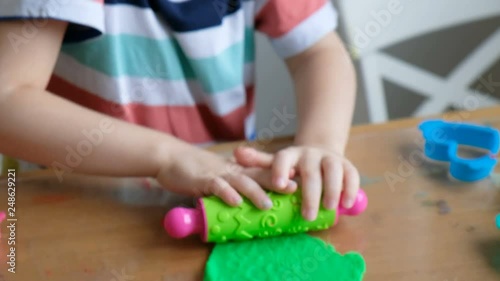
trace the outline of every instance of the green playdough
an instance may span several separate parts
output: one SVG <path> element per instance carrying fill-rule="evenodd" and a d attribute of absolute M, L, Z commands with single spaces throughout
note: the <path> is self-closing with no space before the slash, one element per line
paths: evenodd
<path fill-rule="evenodd" d="M 206 265 L 204 281 L 256 281 L 300 281 L 361 281 L 366 270 L 365 261 L 359 253 L 351 252 L 344 255 L 337 253 L 333 247 L 319 239 L 305 234 L 277 237 L 219 244 L 215 246 Z"/>

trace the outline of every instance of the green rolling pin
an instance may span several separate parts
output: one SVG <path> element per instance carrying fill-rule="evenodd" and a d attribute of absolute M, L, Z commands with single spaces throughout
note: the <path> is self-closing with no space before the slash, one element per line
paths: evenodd
<path fill-rule="evenodd" d="M 218 243 L 237 240 L 244 240 L 304 232 L 322 230 L 326 229 L 336 224 L 340 215 L 356 216 L 366 209 L 368 202 L 367 197 L 363 190 L 359 189 L 353 208 L 347 209 L 340 207 L 336 210 L 328 210 L 320 208 L 316 221 L 306 221 L 301 214 L 301 192 L 289 194 L 268 193 L 273 203 L 273 207 L 268 210 L 261 210 L 256 207 L 246 198 L 239 207 L 231 207 L 217 197 L 213 196 L 198 199 L 197 206 L 193 209 L 178 207 L 171 210 L 165 215 L 163 223 L 164 228 L 171 237 L 182 238 L 195 234 L 199 234 L 204 242 L 214 242 Z"/>

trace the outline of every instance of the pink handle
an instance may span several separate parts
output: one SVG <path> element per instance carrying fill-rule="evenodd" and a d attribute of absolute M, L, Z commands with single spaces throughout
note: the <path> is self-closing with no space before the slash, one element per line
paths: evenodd
<path fill-rule="evenodd" d="M 340 215 L 355 216 L 360 214 L 366 210 L 368 203 L 368 199 L 364 190 L 360 189 L 359 188 L 358 193 L 353 206 L 349 209 L 346 209 L 340 205 L 338 209 L 339 216 Z M 342 197 L 340 201 L 341 203 L 342 201 Z"/>
<path fill-rule="evenodd" d="M 178 207 L 169 211 L 165 217 L 163 222 L 164 228 L 171 237 L 178 238 L 183 238 L 189 236 L 193 234 L 202 234 L 204 231 L 204 219 L 201 210 L 197 209 L 193 209 L 180 207 Z"/>

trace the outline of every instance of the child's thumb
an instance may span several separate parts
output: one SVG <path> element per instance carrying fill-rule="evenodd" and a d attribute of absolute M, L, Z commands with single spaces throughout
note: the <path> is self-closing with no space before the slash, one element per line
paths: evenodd
<path fill-rule="evenodd" d="M 234 156 L 238 164 L 245 167 L 250 167 L 271 168 L 274 157 L 273 155 L 268 153 L 262 152 L 250 147 L 241 146 L 234 150 Z"/>

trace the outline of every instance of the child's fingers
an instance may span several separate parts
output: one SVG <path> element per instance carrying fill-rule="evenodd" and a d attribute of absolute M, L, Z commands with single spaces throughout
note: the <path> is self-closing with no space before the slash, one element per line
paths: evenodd
<path fill-rule="evenodd" d="M 271 208 L 273 203 L 267 195 L 265 191 L 253 180 L 249 177 L 243 174 L 232 174 L 225 176 L 226 180 L 240 193 L 251 201 L 252 201 L 255 206 L 261 209 L 266 210 Z"/>
<path fill-rule="evenodd" d="M 280 189 L 285 189 L 288 184 L 290 176 L 295 174 L 294 168 L 298 162 L 299 154 L 298 150 L 290 149 L 286 149 L 278 152 L 275 156 L 274 162 L 272 166 L 273 181 L 273 185 Z"/>
<path fill-rule="evenodd" d="M 324 180 L 323 203 L 324 207 L 331 210 L 337 208 L 339 204 L 340 195 L 342 190 L 343 174 L 343 166 L 341 160 L 337 159 L 333 157 L 326 157 L 322 159 L 322 168 Z"/>
<path fill-rule="evenodd" d="M 241 146 L 235 149 L 233 153 L 237 163 L 245 167 L 253 167 L 270 168 L 272 164 L 273 160 L 273 155 L 268 153 L 262 152 L 250 147 Z"/>
<path fill-rule="evenodd" d="M 288 194 L 289 193 L 293 193 L 297 191 L 298 186 L 297 182 L 293 180 L 289 180 L 286 188 L 278 191 L 280 193 Z"/>
<path fill-rule="evenodd" d="M 277 188 L 272 182 L 272 174 L 270 170 L 257 168 L 247 168 L 245 174 L 254 180 L 263 188 L 267 190 L 274 191 L 280 193 L 292 193 L 296 191 L 298 186 L 296 182 L 292 180 L 289 180 L 286 189 Z"/>
<path fill-rule="evenodd" d="M 343 201 L 342 203 L 343 207 L 348 209 L 352 207 L 356 199 L 359 188 L 360 182 L 360 177 L 358 172 L 356 168 L 348 161 L 344 161 L 344 177 L 345 187 L 343 195 Z"/>
<path fill-rule="evenodd" d="M 301 159 L 301 162 L 299 163 L 302 180 L 302 194 L 303 200 L 302 205 L 302 213 L 304 218 L 310 221 L 312 221 L 316 219 L 319 207 L 322 187 L 321 170 L 321 157 L 318 155 L 307 155 Z"/>
<path fill-rule="evenodd" d="M 215 177 L 209 181 L 209 185 L 209 189 L 208 187 L 209 192 L 221 198 L 223 201 L 232 206 L 237 206 L 242 203 L 242 199 L 238 192 L 232 188 L 230 184 L 224 179 L 220 177 Z"/>

